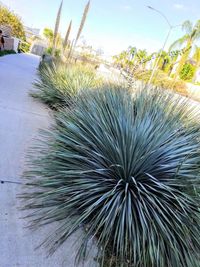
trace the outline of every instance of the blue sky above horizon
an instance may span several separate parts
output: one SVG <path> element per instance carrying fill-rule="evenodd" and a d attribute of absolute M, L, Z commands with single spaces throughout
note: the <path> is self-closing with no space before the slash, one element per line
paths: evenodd
<path fill-rule="evenodd" d="M 157 13 L 145 7 L 149 5 L 163 12 L 168 18 L 172 25 L 180 24 L 184 21 L 189 19 L 193 22 L 200 18 L 200 0 L 123 0 L 115 0 L 111 1 L 105 0 L 91 0 L 91 5 L 87 20 L 84 28 L 83 35 L 87 42 L 97 48 L 102 48 L 108 54 L 115 54 L 126 48 L 130 45 L 135 46 L 142 49 L 146 49 L 150 52 L 160 49 L 164 40 L 168 30 L 168 26 L 165 20 Z M 23 22 L 27 26 L 43 29 L 45 27 L 53 28 L 57 11 L 61 0 L 34 0 L 30 1 L 24 0 L 1 0 L 2 3 L 7 5 L 21 17 Z M 61 19 L 60 30 L 63 36 L 65 33 L 69 22 L 72 18 L 73 23 L 72 30 L 72 37 L 74 37 L 79 26 L 84 7 L 88 0 L 64 0 L 62 15 Z M 172 33 L 168 45 L 183 34 L 180 28 L 175 28 Z"/>

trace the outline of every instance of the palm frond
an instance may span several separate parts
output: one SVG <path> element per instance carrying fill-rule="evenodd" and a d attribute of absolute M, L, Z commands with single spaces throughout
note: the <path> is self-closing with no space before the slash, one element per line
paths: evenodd
<path fill-rule="evenodd" d="M 26 173 L 27 183 L 27 190 L 23 195 L 26 209 L 33 209 L 30 215 L 32 218 L 30 227 L 37 227 L 57 221 L 60 225 L 46 239 L 45 244 L 49 246 L 52 254 L 72 233 L 86 225 L 88 230 L 84 232 L 78 256 L 85 254 L 89 240 L 95 236 L 99 247 L 99 257 L 102 258 L 101 266 L 105 266 L 105 259 L 117 266 L 124 267 L 128 266 L 147 267 L 198 267 L 200 251 L 200 218 L 199 199 L 200 147 L 200 136 L 199 111 L 183 98 L 169 93 L 149 88 L 138 89 L 134 94 L 125 88 L 119 87 L 107 87 L 92 91 L 84 91 L 78 99 L 72 110 L 66 109 L 56 116 L 56 123 L 50 131 L 43 135 L 44 141 L 40 145 L 40 155 L 34 161 L 30 160 L 30 170 Z M 29 187 L 35 189 L 29 191 Z"/>
<path fill-rule="evenodd" d="M 188 35 L 184 35 L 184 36 L 178 39 L 174 42 L 173 42 L 169 48 L 169 52 L 170 51 L 178 46 L 180 47 L 182 45 L 187 42 L 187 41 L 189 37 Z"/>
<path fill-rule="evenodd" d="M 200 20 L 198 20 L 195 25 L 194 28 L 194 29 L 198 35 L 200 31 Z"/>
<path fill-rule="evenodd" d="M 193 33 L 192 39 L 194 40 L 192 41 L 198 41 L 200 38 L 200 28 L 199 30 L 195 30 Z"/>
<path fill-rule="evenodd" d="M 195 50 L 193 55 L 193 59 L 196 60 L 198 67 L 200 63 L 200 47 L 196 46 L 195 45 Z"/>
<path fill-rule="evenodd" d="M 190 35 L 191 34 L 193 30 L 193 26 L 191 21 L 187 20 L 184 22 L 183 21 L 182 28 L 186 33 L 188 35 Z"/>

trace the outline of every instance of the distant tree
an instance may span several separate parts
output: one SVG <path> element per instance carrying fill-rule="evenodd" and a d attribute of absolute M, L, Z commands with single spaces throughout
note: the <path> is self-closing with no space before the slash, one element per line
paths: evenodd
<path fill-rule="evenodd" d="M 0 26 L 3 25 L 8 25 L 11 27 L 12 31 L 12 36 L 14 36 L 21 39 L 25 40 L 25 33 L 23 25 L 21 21 L 21 18 L 6 7 L 1 4 L 0 5 Z"/>
<path fill-rule="evenodd" d="M 196 45 L 195 50 L 195 51 L 192 58 L 196 61 L 196 68 L 194 78 L 194 82 L 196 77 L 196 72 L 199 70 L 200 66 L 200 47 L 197 47 Z"/>
<path fill-rule="evenodd" d="M 96 50 L 96 55 L 98 56 L 102 56 L 104 53 L 103 49 L 100 47 Z"/>
<path fill-rule="evenodd" d="M 133 59 L 134 61 L 135 56 L 137 52 L 137 48 L 135 47 L 129 46 L 128 50 L 132 61 Z"/>
<path fill-rule="evenodd" d="M 136 47 L 133 47 L 129 46 L 127 50 L 122 51 L 120 54 L 113 57 L 114 63 L 119 66 L 119 64 L 122 68 L 129 69 L 129 70 L 133 68 L 137 65 L 137 66 L 139 65 L 144 68 L 148 57 L 147 51 L 145 50 L 137 50 Z"/>
<path fill-rule="evenodd" d="M 171 61 L 172 61 L 170 56 L 169 53 L 165 52 L 167 51 L 163 51 L 162 50 L 161 55 L 159 51 L 159 54 L 156 56 L 158 57 L 160 55 L 160 58 L 158 62 L 158 68 L 163 71 L 168 72 L 169 70 Z"/>
<path fill-rule="evenodd" d="M 118 59 L 118 60 L 122 68 L 123 66 L 123 68 L 127 67 L 128 59 L 129 55 L 128 51 L 123 51 L 119 54 Z"/>
<path fill-rule="evenodd" d="M 199 68 L 200 66 L 200 47 L 195 47 L 195 51 L 193 55 L 193 58 L 196 62 L 196 67 Z"/>
<path fill-rule="evenodd" d="M 173 51 L 169 51 L 168 54 L 170 58 L 170 61 L 165 70 L 165 71 L 168 75 L 169 76 L 171 75 L 173 70 L 174 66 L 178 65 L 179 61 L 177 61 L 177 60 L 180 54 L 181 56 L 182 54 L 181 50 L 175 50 Z"/>
<path fill-rule="evenodd" d="M 140 65 L 144 68 L 146 64 L 148 56 L 148 54 L 146 50 L 144 48 L 143 50 L 139 49 L 136 53 L 136 57 L 137 63 L 142 64 Z"/>
<path fill-rule="evenodd" d="M 49 28 L 45 28 L 43 32 L 44 37 L 47 39 L 49 47 L 50 46 L 52 46 L 53 41 L 53 37 L 54 33 L 53 35 L 53 30 Z"/>
<path fill-rule="evenodd" d="M 136 54 L 136 57 L 138 58 L 138 62 L 139 60 L 140 62 L 147 57 L 147 52 L 144 48 L 144 50 L 139 49 Z"/>
<path fill-rule="evenodd" d="M 195 42 L 196 41 L 200 39 L 200 20 L 198 20 L 194 26 L 190 21 L 186 21 L 182 24 L 182 28 L 185 32 L 185 35 L 180 38 L 173 43 L 170 48 L 170 49 L 178 45 L 180 46 L 181 45 L 185 44 L 185 51 L 182 55 L 177 68 L 176 71 L 175 76 L 179 76 L 179 75 L 183 68 L 190 54 Z"/>
<path fill-rule="evenodd" d="M 51 48 L 47 51 L 51 51 L 52 54 L 53 52 L 53 41 L 54 35 L 53 30 L 49 28 L 45 28 L 43 32 L 43 34 L 46 39 L 48 43 L 48 48 Z M 54 52 L 61 47 L 62 43 L 62 39 L 60 34 L 58 32 L 55 40 L 55 46 L 56 48 Z"/>
<path fill-rule="evenodd" d="M 190 63 L 186 63 L 183 67 L 180 73 L 180 78 L 183 80 L 188 81 L 192 81 L 193 76 L 194 78 L 195 70 L 196 70 L 195 66 L 191 65 Z"/>

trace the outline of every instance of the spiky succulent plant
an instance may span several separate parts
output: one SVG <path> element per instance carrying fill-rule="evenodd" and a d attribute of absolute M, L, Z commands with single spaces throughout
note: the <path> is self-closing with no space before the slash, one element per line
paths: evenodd
<path fill-rule="evenodd" d="M 175 96 L 170 93 L 146 88 L 139 90 L 133 94 L 124 88 L 102 88 L 91 92 L 86 90 L 79 98 L 71 111 L 67 109 L 61 112 L 56 118 L 56 123 L 49 133 L 43 136 L 45 141 L 40 148 L 41 155 L 30 163 L 30 170 L 26 175 L 28 188 L 33 186 L 33 190 L 23 195 L 27 208 L 34 209 L 31 225 L 37 227 L 51 222 L 58 221 L 60 226 L 45 241 L 50 247 L 50 252 L 54 252 L 73 232 L 85 225 L 87 229 L 84 233 L 78 256 L 83 256 L 90 238 L 95 237 L 101 260 L 101 267 L 107 261 L 114 266 L 149 267 L 199 267 L 200 237 L 199 187 L 200 155 L 200 135 L 199 112 L 186 100 L 179 96 Z"/>
<path fill-rule="evenodd" d="M 30 92 L 32 96 L 39 99 L 44 103 L 48 105 L 54 109 L 58 109 L 65 106 L 70 104 L 77 95 L 80 90 L 84 89 L 97 87 L 101 83 L 100 78 L 97 78 L 95 71 L 91 68 L 78 64 L 74 65 L 70 65 L 58 63 L 54 63 L 50 64 L 45 64 L 39 69 L 38 74 L 38 79 L 34 83 L 34 85 L 37 90 Z"/>

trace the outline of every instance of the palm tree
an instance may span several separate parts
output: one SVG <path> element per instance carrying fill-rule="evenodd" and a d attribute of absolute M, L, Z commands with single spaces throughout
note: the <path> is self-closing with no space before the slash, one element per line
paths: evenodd
<path fill-rule="evenodd" d="M 118 66 L 120 66 L 120 68 L 124 68 L 127 67 L 128 62 L 129 60 L 128 61 L 129 56 L 129 52 L 126 50 L 125 50 L 120 53 L 120 54 L 113 57 L 114 63 Z"/>
<path fill-rule="evenodd" d="M 182 24 L 182 28 L 185 32 L 185 35 L 180 38 L 173 43 L 170 48 L 170 50 L 178 45 L 181 46 L 181 45 L 185 45 L 185 51 L 181 57 L 178 66 L 176 70 L 175 76 L 177 77 L 182 69 L 190 54 L 196 40 L 200 39 L 200 20 L 197 21 L 195 25 L 194 25 L 188 20 Z"/>
<path fill-rule="evenodd" d="M 142 50 L 141 49 L 137 51 L 136 56 L 137 63 L 142 64 L 143 69 L 145 66 L 145 62 L 148 56 L 147 52 L 144 48 L 144 50 Z"/>
<path fill-rule="evenodd" d="M 53 34 L 53 30 L 49 28 L 45 28 L 43 31 L 43 34 L 46 39 L 47 39 L 48 43 L 49 48 L 51 45 L 52 47 L 54 32 Z"/>
<path fill-rule="evenodd" d="M 137 52 L 137 48 L 135 47 L 129 46 L 128 51 L 130 55 L 131 60 L 135 61 L 134 60 Z"/>
<path fill-rule="evenodd" d="M 136 54 L 136 55 L 140 61 L 147 56 L 147 52 L 144 48 L 143 50 L 139 49 Z"/>
<path fill-rule="evenodd" d="M 163 71 L 166 71 L 167 72 L 170 66 L 170 64 L 172 60 L 169 54 L 168 52 L 167 54 L 167 52 L 163 50 L 160 54 L 159 52 L 160 56 L 158 63 L 158 68 Z"/>
<path fill-rule="evenodd" d="M 193 53 L 193 58 L 196 62 L 196 67 L 199 68 L 200 66 L 200 47 L 196 47 L 195 50 L 194 55 Z"/>
<path fill-rule="evenodd" d="M 170 53 L 168 53 L 169 60 L 169 64 L 168 62 L 167 66 L 164 71 L 168 74 L 169 78 L 175 65 L 178 65 L 179 61 L 177 61 L 177 60 L 180 54 L 181 56 L 182 54 L 181 50 L 173 50 L 175 51 L 170 51 Z"/>
<path fill-rule="evenodd" d="M 193 53 L 193 58 L 196 62 L 196 72 L 199 70 L 200 66 L 200 47 L 198 47 L 196 46 L 194 54 Z M 195 76 L 194 74 L 194 80 L 195 78 L 196 74 Z"/>

